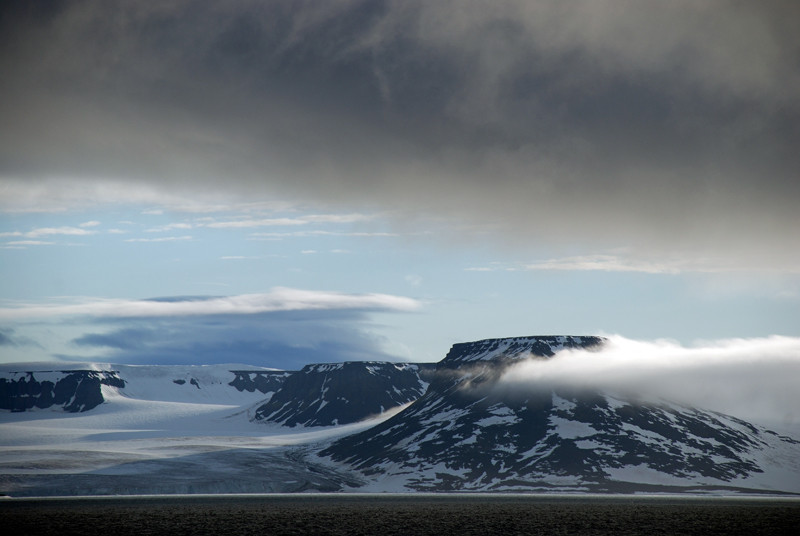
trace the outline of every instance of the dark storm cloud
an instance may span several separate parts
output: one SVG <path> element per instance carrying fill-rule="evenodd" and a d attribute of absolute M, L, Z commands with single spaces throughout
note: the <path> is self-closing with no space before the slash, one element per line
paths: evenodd
<path fill-rule="evenodd" d="M 730 266 L 798 268 L 799 189 L 800 37 L 796 31 L 800 8 L 794 3 L 576 1 L 420 2 L 411 1 L 259 2 L 242 0 L 226 2 L 119 3 L 115 2 L 14 3 L 3 8 L 0 66 L 4 73 L 0 106 L 0 172 L 9 192 L 18 192 L 20 182 L 49 179 L 45 195 L 58 196 L 60 178 L 114 181 L 126 186 L 148 184 L 169 193 L 216 188 L 241 195 L 276 194 L 352 206 L 364 203 L 394 208 L 400 216 L 455 216 L 511 237 L 632 247 L 643 255 L 700 255 Z"/>
<path fill-rule="evenodd" d="M 79 348 L 97 348 L 106 352 L 103 358 L 112 362 L 135 364 L 193 364 L 238 363 L 294 370 L 310 363 L 355 360 L 398 360 L 381 349 L 381 339 L 366 332 L 367 319 L 364 313 L 352 311 L 318 312 L 281 312 L 233 317 L 229 315 L 216 316 L 155 318 L 134 320 L 120 319 L 105 322 L 105 326 L 112 325 L 112 330 L 85 334 L 72 341 Z M 77 356 L 59 356 L 71 360 L 86 359 Z"/>

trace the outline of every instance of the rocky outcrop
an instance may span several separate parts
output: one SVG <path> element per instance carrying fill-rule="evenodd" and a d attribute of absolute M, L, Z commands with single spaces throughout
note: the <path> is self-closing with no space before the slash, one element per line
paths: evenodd
<path fill-rule="evenodd" d="M 418 399 L 428 386 L 423 377 L 432 365 L 382 362 L 346 362 L 340 363 L 310 365 L 286 378 L 282 386 L 267 403 L 257 409 L 255 418 L 262 421 L 278 423 L 291 427 L 299 425 L 310 426 L 328 426 L 356 422 Z"/>
<path fill-rule="evenodd" d="M 90 410 L 104 402 L 101 386 L 106 385 L 122 388 L 126 385 L 116 371 L 70 370 L 66 371 L 38 371 L 10 373 L 7 378 L 0 378 L 0 408 L 17 412 L 36 408 L 43 409 L 60 405 L 66 412 L 81 412 Z"/>
<path fill-rule="evenodd" d="M 277 391 L 283 384 L 286 379 L 293 372 L 283 371 L 264 371 L 242 370 L 232 370 L 231 373 L 235 375 L 233 380 L 228 384 L 234 387 L 239 391 L 253 392 L 258 391 L 265 394 Z"/>

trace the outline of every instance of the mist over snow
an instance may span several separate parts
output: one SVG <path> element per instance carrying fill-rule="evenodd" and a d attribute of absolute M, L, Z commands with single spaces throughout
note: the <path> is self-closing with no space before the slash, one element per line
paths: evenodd
<path fill-rule="evenodd" d="M 684 346 L 669 340 L 642 341 L 629 339 L 619 335 L 611 335 L 603 346 L 590 350 L 565 350 L 548 359 L 526 359 L 515 364 L 505 371 L 500 380 L 499 387 L 521 391 L 554 387 L 601 390 L 639 396 L 646 400 L 663 399 L 691 406 L 717 411 L 755 422 L 797 429 L 800 421 L 800 338 L 775 336 L 765 338 L 733 339 L 703 342 L 693 346 Z"/>

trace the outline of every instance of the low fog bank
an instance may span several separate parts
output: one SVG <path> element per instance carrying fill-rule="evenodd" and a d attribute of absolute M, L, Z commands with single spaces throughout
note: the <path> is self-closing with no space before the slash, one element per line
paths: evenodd
<path fill-rule="evenodd" d="M 602 348 L 590 350 L 565 350 L 550 359 L 528 359 L 515 364 L 504 372 L 498 385 L 512 390 L 531 390 L 546 387 L 565 387 L 581 389 L 595 389 L 653 400 L 662 399 L 724 413 L 796 435 L 800 427 L 800 338 L 776 336 L 766 338 L 734 339 L 703 342 L 689 348 L 668 340 L 639 341 L 612 334 Z"/>

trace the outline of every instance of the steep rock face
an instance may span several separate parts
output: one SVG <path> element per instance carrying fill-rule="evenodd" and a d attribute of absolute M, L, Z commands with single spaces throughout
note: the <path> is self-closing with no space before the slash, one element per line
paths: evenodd
<path fill-rule="evenodd" d="M 533 338 L 481 341 L 454 346 L 446 359 L 439 363 L 426 394 L 401 413 L 371 429 L 340 439 L 319 454 L 358 470 L 372 481 L 367 490 L 473 491 L 550 490 L 619 491 L 657 489 L 661 486 L 733 486 L 762 471 L 759 461 L 764 452 L 785 447 L 796 448 L 798 443 L 729 416 L 668 404 L 646 404 L 603 393 L 572 391 L 543 386 L 511 391 L 498 381 L 506 367 L 521 355 L 548 355 L 556 344 L 593 346 L 602 343 L 598 338 Z"/>
<path fill-rule="evenodd" d="M 231 373 L 235 375 L 234 379 L 228 384 L 240 391 L 254 392 L 258 391 L 265 394 L 277 391 L 292 372 L 284 371 L 264 371 L 242 370 L 232 370 Z"/>
<path fill-rule="evenodd" d="M 105 385 L 123 388 L 125 383 L 116 371 L 70 370 L 66 371 L 35 371 L 10 373 L 7 378 L 0 378 L 0 408 L 17 412 L 35 408 L 44 409 L 61 405 L 66 412 L 83 412 L 93 409 L 104 401 L 100 386 Z"/>
<path fill-rule="evenodd" d="M 375 362 L 347 362 L 343 363 L 310 365 L 286 378 L 282 386 L 269 401 L 257 409 L 255 418 L 262 421 L 279 423 L 291 427 L 298 425 L 313 426 L 326 426 L 356 422 L 419 398 L 428 386 L 422 377 L 431 366 L 422 364 Z"/>

